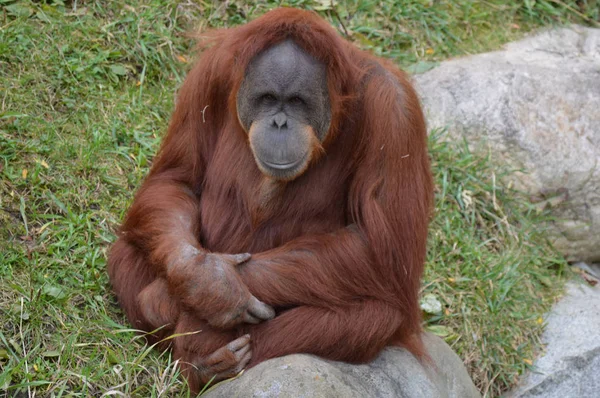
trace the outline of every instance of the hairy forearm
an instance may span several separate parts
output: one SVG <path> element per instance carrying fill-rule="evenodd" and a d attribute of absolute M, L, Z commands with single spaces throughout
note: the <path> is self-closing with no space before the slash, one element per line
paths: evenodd
<path fill-rule="evenodd" d="M 251 295 L 238 274 L 238 267 L 251 256 L 246 253 L 231 254 L 213 253 L 202 248 L 197 238 L 200 220 L 199 207 L 196 197 L 186 185 L 173 179 L 158 178 L 148 180 L 138 194 L 123 226 L 122 237 L 146 251 L 149 262 L 158 276 L 165 279 L 172 297 L 176 297 L 180 303 L 198 317 L 207 321 L 211 326 L 226 329 L 244 322 L 253 323 L 272 318 L 274 311 Z"/>
<path fill-rule="evenodd" d="M 129 211 L 122 229 L 122 235 L 129 241 L 137 245 L 147 252 L 152 263 L 162 271 L 174 263 L 189 259 L 203 252 L 196 236 L 199 225 L 199 215 L 198 202 L 191 190 L 184 184 L 176 181 L 157 178 L 148 180 L 137 195 L 134 203 Z"/>
<path fill-rule="evenodd" d="M 378 276 L 367 242 L 356 227 L 348 227 L 329 234 L 300 237 L 278 248 L 253 255 L 251 260 L 241 268 L 242 279 L 254 295 L 262 301 L 275 306 L 313 305 L 318 306 L 332 306 L 341 305 L 353 299 L 370 297 L 370 292 L 377 292 L 378 296 L 388 290 L 384 278 Z"/>

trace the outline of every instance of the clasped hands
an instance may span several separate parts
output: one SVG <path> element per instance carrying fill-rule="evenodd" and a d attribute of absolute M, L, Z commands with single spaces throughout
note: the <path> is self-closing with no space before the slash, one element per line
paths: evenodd
<path fill-rule="evenodd" d="M 251 257 L 250 253 L 234 254 L 226 254 L 203 252 L 198 252 L 198 254 L 177 263 L 168 271 L 168 277 L 169 283 L 176 291 L 181 293 L 182 303 L 196 316 L 204 320 L 213 327 L 221 329 L 230 329 L 243 323 L 255 324 L 271 319 L 276 315 L 272 307 L 258 300 L 249 290 L 240 275 L 239 268 L 247 264 Z"/>

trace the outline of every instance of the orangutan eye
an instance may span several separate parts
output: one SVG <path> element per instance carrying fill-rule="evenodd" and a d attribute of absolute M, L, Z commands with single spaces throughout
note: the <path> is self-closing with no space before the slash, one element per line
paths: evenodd
<path fill-rule="evenodd" d="M 272 103 L 276 101 L 278 99 L 272 94 L 268 93 L 260 96 L 260 102 L 265 103 Z"/>
<path fill-rule="evenodd" d="M 290 104 L 295 105 L 305 105 L 305 102 L 301 97 L 297 96 L 293 96 L 288 100 Z"/>

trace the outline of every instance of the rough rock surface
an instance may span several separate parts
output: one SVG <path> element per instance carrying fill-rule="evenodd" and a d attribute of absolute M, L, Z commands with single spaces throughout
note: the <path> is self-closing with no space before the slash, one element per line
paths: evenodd
<path fill-rule="evenodd" d="M 430 129 L 448 127 L 448 134 L 465 137 L 473 147 L 486 151 L 490 150 L 496 159 L 526 172 L 516 176 L 517 186 L 529 192 L 536 201 L 553 205 L 553 213 L 559 220 L 551 228 L 557 246 L 569 259 L 592 262 L 600 260 L 600 30 L 575 26 L 568 29 L 551 30 L 506 46 L 505 50 L 462 58 L 445 62 L 435 69 L 414 78 L 423 101 Z"/>
<path fill-rule="evenodd" d="M 593 287 L 575 282 L 570 282 L 567 287 L 567 295 L 557 303 L 546 319 L 547 326 L 542 338 L 546 346 L 546 354 L 535 361 L 533 372 L 523 378 L 522 384 L 508 396 L 523 398 L 543 397 L 548 398 L 595 398 L 600 396 L 600 285 Z"/>
<path fill-rule="evenodd" d="M 434 366 L 424 366 L 405 350 L 398 348 L 387 348 L 373 363 L 362 365 L 354 365 L 324 360 L 310 355 L 298 354 L 269 360 L 251 369 L 236 379 L 226 381 L 217 385 L 204 396 L 211 398 L 220 397 L 259 397 L 298 398 L 303 397 L 318 398 L 329 397 L 352 398 L 377 397 L 432 398 L 461 398 L 480 397 L 460 359 L 444 341 L 432 335 L 424 335 L 425 343 Z"/>

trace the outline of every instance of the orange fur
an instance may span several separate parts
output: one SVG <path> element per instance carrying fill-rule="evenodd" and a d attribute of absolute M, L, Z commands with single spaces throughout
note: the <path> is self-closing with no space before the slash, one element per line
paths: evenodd
<path fill-rule="evenodd" d="M 193 264 L 205 252 L 230 253 L 252 252 L 252 259 L 241 268 L 240 276 L 255 297 L 276 308 L 279 314 L 270 321 L 225 332 L 211 329 L 189 309 L 181 309 L 176 321 L 158 335 L 201 328 L 204 332 L 175 340 L 176 356 L 188 351 L 210 354 L 229 340 L 249 331 L 252 337 L 252 365 L 273 357 L 300 352 L 351 362 L 370 361 L 388 344 L 403 344 L 417 356 L 424 355 L 420 339 L 421 321 L 418 294 L 425 256 L 427 232 L 433 194 L 425 125 L 419 101 L 406 75 L 390 62 L 363 52 L 341 38 L 332 27 L 314 13 L 286 8 L 275 10 L 241 27 L 209 33 L 200 44 L 203 54 L 182 85 L 169 129 L 150 173 L 137 194 L 109 257 L 108 268 L 113 287 L 131 323 L 147 331 L 158 327 L 150 319 L 173 319 L 172 309 L 187 308 L 179 303 L 185 292 L 169 281 L 175 278 L 192 280 L 203 277 L 202 268 Z M 332 126 L 319 154 L 301 176 L 291 182 L 268 182 L 255 164 L 247 137 L 238 120 L 235 99 L 249 61 L 262 50 L 288 37 L 327 66 L 329 92 L 332 109 Z M 167 313 L 150 316 L 138 307 L 150 299 L 140 292 L 158 278 L 166 279 L 169 291 L 155 293 L 153 310 Z M 189 369 L 185 371 L 194 390 L 199 389 L 197 377 Z M 172 267 L 183 259 L 191 262 L 185 267 Z M 201 291 L 195 305 L 203 306 Z M 204 304 L 218 309 L 219 303 Z"/>

